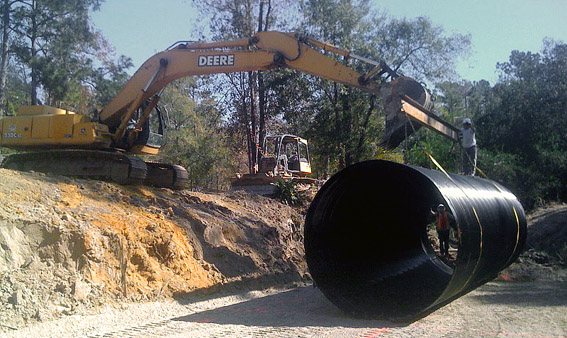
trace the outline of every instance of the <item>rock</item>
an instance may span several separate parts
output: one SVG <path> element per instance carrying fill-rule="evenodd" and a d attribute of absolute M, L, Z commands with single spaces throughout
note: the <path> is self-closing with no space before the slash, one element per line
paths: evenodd
<path fill-rule="evenodd" d="M 65 294 L 69 291 L 69 289 L 65 283 L 61 282 L 56 285 L 55 290 L 56 291 L 60 293 Z"/>
<path fill-rule="evenodd" d="M 46 320 L 46 316 L 44 315 L 40 309 L 37 309 L 37 310 L 33 316 L 31 317 L 41 322 L 45 320 Z"/>
<path fill-rule="evenodd" d="M 10 303 L 14 305 L 23 305 L 24 303 L 23 292 L 20 290 L 16 290 L 12 295 L 9 300 Z"/>
<path fill-rule="evenodd" d="M 76 280 L 72 287 L 72 291 L 73 297 L 77 300 L 86 300 L 89 294 L 90 294 L 91 288 L 89 284 L 80 280 Z"/>

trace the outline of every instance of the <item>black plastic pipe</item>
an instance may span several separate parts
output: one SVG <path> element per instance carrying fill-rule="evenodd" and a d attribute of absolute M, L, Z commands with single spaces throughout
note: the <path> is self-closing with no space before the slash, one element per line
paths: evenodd
<path fill-rule="evenodd" d="M 404 322 L 418 319 L 495 278 L 499 272 L 515 261 L 523 248 L 527 233 L 525 216 L 522 206 L 514 195 L 498 183 L 481 178 L 459 175 L 386 161 L 375 160 L 363 162 L 347 167 L 328 180 L 316 195 L 306 216 L 305 235 L 306 258 L 313 280 L 327 298 L 342 310 L 354 316 Z M 432 220 L 430 211 L 442 203 L 454 217 L 460 233 L 458 252 L 454 268 L 449 267 L 436 254 L 427 237 L 427 226 Z"/>

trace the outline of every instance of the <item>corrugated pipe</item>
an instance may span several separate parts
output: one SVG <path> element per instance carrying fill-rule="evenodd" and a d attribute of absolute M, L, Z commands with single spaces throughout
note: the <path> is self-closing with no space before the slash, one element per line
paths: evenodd
<path fill-rule="evenodd" d="M 327 181 L 317 194 L 308 211 L 305 228 L 305 247 L 308 266 L 315 284 L 332 303 L 353 316 L 404 322 L 417 320 L 496 277 L 498 273 L 516 260 L 524 246 L 527 231 L 524 211 L 516 197 L 504 187 L 492 181 L 476 177 L 464 176 L 386 161 L 374 160 L 359 163 L 345 168 Z M 435 210 L 438 204 L 443 204 L 454 217 L 460 236 L 456 261 L 451 265 L 437 255 L 428 238 L 428 224 L 432 223 L 431 209 Z"/>

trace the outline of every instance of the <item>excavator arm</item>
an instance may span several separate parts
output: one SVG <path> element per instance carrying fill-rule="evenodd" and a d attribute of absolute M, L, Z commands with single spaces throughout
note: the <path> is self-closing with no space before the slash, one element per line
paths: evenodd
<path fill-rule="evenodd" d="M 132 77 L 118 94 L 101 112 L 101 122 L 109 126 L 114 132 L 114 141 L 118 147 L 128 148 L 128 144 L 123 144 L 128 123 L 142 105 L 149 106 L 156 104 L 162 89 L 172 81 L 187 76 L 265 70 L 281 67 L 286 67 L 372 93 L 382 98 L 387 116 L 387 138 L 383 138 L 382 145 L 387 148 L 394 148 L 408 135 L 423 124 L 452 140 L 457 140 L 457 130 L 428 110 L 432 107 L 429 92 L 413 79 L 397 75 L 384 64 L 358 56 L 346 50 L 293 33 L 269 32 L 259 32 L 251 38 L 223 42 L 197 43 L 181 43 L 148 59 Z M 374 66 L 367 74 L 361 74 L 353 69 L 325 55 L 320 50 L 356 59 Z M 407 125 L 408 116 L 419 123 L 408 130 Z M 147 119 L 151 110 L 146 108 L 141 119 Z M 391 82 L 385 82 L 381 76 L 385 74 L 392 78 Z M 404 137 L 400 138 L 400 129 L 405 131 Z M 142 123 L 138 122 L 137 131 Z"/>

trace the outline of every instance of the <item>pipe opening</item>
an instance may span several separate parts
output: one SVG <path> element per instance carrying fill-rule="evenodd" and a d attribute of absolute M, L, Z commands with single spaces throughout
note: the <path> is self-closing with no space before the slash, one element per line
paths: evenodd
<path fill-rule="evenodd" d="M 331 178 L 318 193 L 310 207 L 306 218 L 305 237 L 306 258 L 312 277 L 325 296 L 341 309 L 355 316 L 399 320 L 422 316 L 473 289 L 472 285 L 488 276 L 493 277 L 495 267 L 499 272 L 503 264 L 478 272 L 478 265 L 480 261 L 478 227 L 470 216 L 470 198 L 459 194 L 459 184 L 439 172 L 385 161 L 367 161 L 348 167 Z M 433 220 L 431 210 L 442 202 L 453 215 L 462 235 L 456 260 L 447 262 L 439 257 L 428 239 L 428 226 Z M 493 214 L 499 212 L 484 208 L 480 213 Z M 519 231 L 509 236 L 505 235 L 505 241 L 511 241 Z M 483 180 L 484 189 L 489 181 Z"/>

